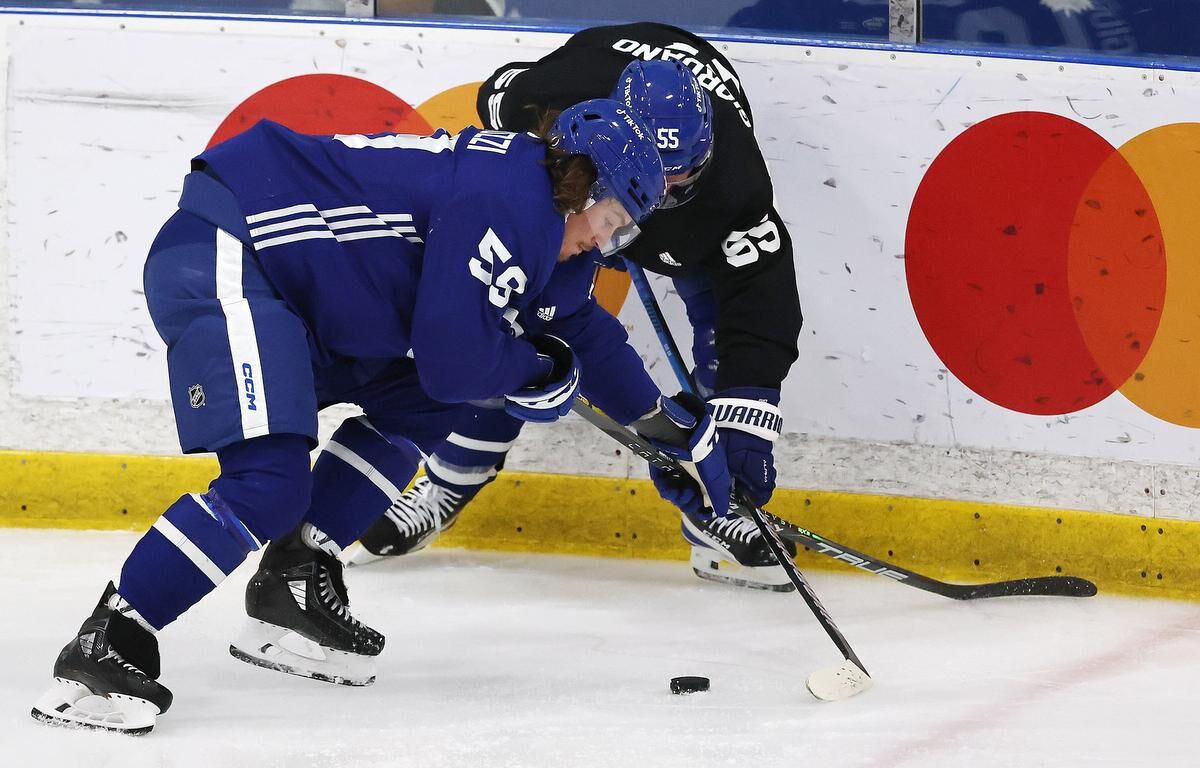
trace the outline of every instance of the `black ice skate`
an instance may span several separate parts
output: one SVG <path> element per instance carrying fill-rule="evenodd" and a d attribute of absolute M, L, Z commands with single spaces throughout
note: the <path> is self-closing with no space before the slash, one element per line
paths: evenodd
<path fill-rule="evenodd" d="M 770 550 L 754 521 L 731 512 L 728 516 L 694 520 L 685 513 L 682 517 L 682 534 L 692 546 L 690 561 L 694 572 L 699 578 L 749 588 L 785 592 L 794 590 L 794 586 Z M 794 554 L 796 546 L 790 542 L 784 542 L 789 553 Z"/>
<path fill-rule="evenodd" d="M 384 645 L 384 636 L 352 617 L 336 545 L 317 529 L 306 523 L 293 533 L 270 543 L 264 552 L 258 569 L 247 585 L 246 596 L 247 626 L 230 648 L 230 653 L 237 659 L 263 667 L 332 683 L 357 686 L 368 685 L 374 681 L 376 660 Z"/>
<path fill-rule="evenodd" d="M 474 495 L 462 494 L 434 483 L 427 477 L 421 477 L 393 503 L 385 515 L 376 521 L 360 538 L 361 550 L 354 553 L 350 560 L 354 565 L 364 564 L 378 558 L 403 555 L 423 549 L 442 532 L 452 527 L 461 511 Z"/>
<path fill-rule="evenodd" d="M 154 727 L 157 715 L 167 711 L 173 701 L 171 692 L 156 681 L 161 668 L 156 637 L 132 618 L 121 613 L 122 601 L 110 581 L 93 613 L 81 627 L 77 635 L 60 653 L 54 666 L 54 684 L 35 704 L 31 712 L 35 719 L 55 725 L 115 731 L 136 735 L 148 733 Z"/>

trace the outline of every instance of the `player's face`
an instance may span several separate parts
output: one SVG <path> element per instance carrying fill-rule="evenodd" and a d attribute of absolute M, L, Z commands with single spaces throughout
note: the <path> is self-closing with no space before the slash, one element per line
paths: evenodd
<path fill-rule="evenodd" d="M 569 213 L 566 218 L 563 241 L 558 258 L 559 263 L 589 250 L 594 247 L 591 242 L 592 235 L 590 225 L 583 213 Z"/>
<path fill-rule="evenodd" d="M 684 173 L 670 175 L 666 176 L 666 193 L 660 209 L 668 209 L 680 206 L 692 198 L 696 192 L 696 183 L 706 167 L 711 157 L 711 148 L 709 154 L 695 167 Z"/>
<path fill-rule="evenodd" d="M 569 214 L 567 218 L 562 249 L 560 249 L 559 260 L 565 260 L 580 253 L 598 249 L 603 253 L 611 253 L 629 242 L 637 234 L 632 219 L 616 198 L 608 197 L 586 207 L 583 212 Z"/>

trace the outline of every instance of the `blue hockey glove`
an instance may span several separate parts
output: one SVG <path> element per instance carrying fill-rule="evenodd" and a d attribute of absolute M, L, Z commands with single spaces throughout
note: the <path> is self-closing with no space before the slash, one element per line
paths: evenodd
<path fill-rule="evenodd" d="M 782 431 L 782 416 L 778 405 L 781 393 L 776 389 L 741 387 L 722 391 L 708 401 L 726 453 L 730 473 L 734 482 L 751 502 L 760 507 L 764 506 L 770 499 L 776 484 L 776 473 L 773 456 L 773 444 Z"/>
<path fill-rule="evenodd" d="M 577 358 L 567 343 L 551 334 L 528 338 L 529 342 L 537 349 L 539 360 L 544 362 L 546 371 L 541 379 L 505 396 L 504 410 L 512 416 L 526 421 L 544 423 L 552 422 L 569 412 L 580 381 L 580 374 Z"/>
<path fill-rule="evenodd" d="M 724 517 L 728 511 L 731 483 L 724 447 L 718 437 L 715 425 L 703 402 L 694 396 L 683 393 L 671 398 L 660 398 L 660 411 L 642 419 L 635 428 L 661 450 L 679 460 L 690 476 L 681 478 L 651 467 L 650 474 L 656 488 L 662 497 L 696 520 L 706 520 L 713 514 Z M 674 432 L 674 437 L 668 437 L 667 431 Z M 659 425 L 650 425 L 655 420 Z"/>

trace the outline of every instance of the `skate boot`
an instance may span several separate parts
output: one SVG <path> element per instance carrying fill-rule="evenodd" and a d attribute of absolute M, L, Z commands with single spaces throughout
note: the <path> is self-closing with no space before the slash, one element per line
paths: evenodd
<path fill-rule="evenodd" d="M 270 543 L 264 553 L 258 569 L 247 585 L 246 596 L 247 623 L 241 634 L 230 647 L 230 653 L 237 659 L 266 668 L 337 684 L 363 686 L 374 682 L 376 659 L 384 645 L 384 636 L 352 617 L 336 544 L 312 525 L 305 523 L 295 532 Z"/>
<path fill-rule="evenodd" d="M 423 549 L 441 533 L 454 525 L 460 512 L 473 497 L 436 484 L 427 477 L 421 477 L 392 504 L 391 508 L 360 537 L 361 552 L 356 552 L 351 561 L 355 564 L 364 564 L 380 557 L 399 556 Z"/>
<path fill-rule="evenodd" d="M 753 519 L 730 512 L 727 516 L 694 519 L 686 514 L 682 515 L 682 531 L 685 539 L 692 545 L 690 561 L 694 572 L 699 578 L 749 588 L 785 592 L 795 590 L 786 573 L 773 555 Z M 796 546 L 790 542 L 784 542 L 788 553 L 794 555 Z"/>
<path fill-rule="evenodd" d="M 157 639 L 153 633 L 121 611 L 129 610 L 110 581 L 93 613 L 81 627 L 77 635 L 60 653 L 54 666 L 54 684 L 34 705 L 31 713 L 34 718 L 47 723 L 72 727 L 115 731 L 135 735 L 147 734 L 154 727 L 157 715 L 166 712 L 172 701 L 172 692 L 157 682 L 160 669 Z"/>

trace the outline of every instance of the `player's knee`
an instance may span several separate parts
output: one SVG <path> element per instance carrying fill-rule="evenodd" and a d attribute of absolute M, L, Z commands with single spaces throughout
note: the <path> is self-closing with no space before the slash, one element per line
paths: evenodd
<path fill-rule="evenodd" d="M 289 532 L 299 524 L 308 510 L 312 495 L 312 478 L 309 461 L 309 440 L 301 435 L 284 434 L 266 436 L 233 444 L 218 451 L 222 472 L 210 489 L 260 542 L 275 539 Z"/>
<path fill-rule="evenodd" d="M 372 426 L 365 416 L 345 421 L 333 434 L 318 458 L 312 472 L 314 482 L 312 500 L 306 521 L 315 525 L 341 547 L 347 546 L 361 536 L 373 522 L 385 513 L 414 476 L 421 458 L 420 452 L 412 442 L 398 435 L 385 435 Z"/>

